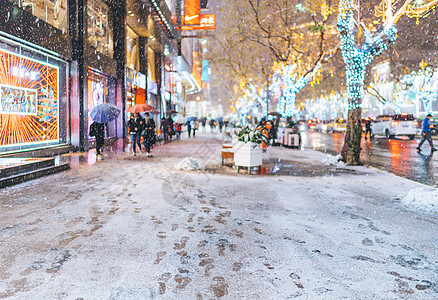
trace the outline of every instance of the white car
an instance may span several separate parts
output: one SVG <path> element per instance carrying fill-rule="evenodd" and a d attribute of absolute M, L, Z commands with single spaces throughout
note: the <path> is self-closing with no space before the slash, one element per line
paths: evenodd
<path fill-rule="evenodd" d="M 372 136 L 377 135 L 383 135 L 387 138 L 392 138 L 395 136 L 407 136 L 411 139 L 414 139 L 417 132 L 417 127 L 418 123 L 412 114 L 402 113 L 403 114 L 389 115 L 380 115 L 373 121 L 371 129 L 372 131 Z"/>

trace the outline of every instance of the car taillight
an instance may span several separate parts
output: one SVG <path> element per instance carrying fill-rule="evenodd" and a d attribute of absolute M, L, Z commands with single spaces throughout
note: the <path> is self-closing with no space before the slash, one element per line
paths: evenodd
<path fill-rule="evenodd" d="M 430 128 L 434 128 L 434 125 L 430 125 Z"/>
<path fill-rule="evenodd" d="M 415 121 L 413 124 L 417 126 L 419 123 Z"/>
<path fill-rule="evenodd" d="M 392 121 L 391 124 L 391 126 L 396 126 L 400 124 L 396 121 Z"/>

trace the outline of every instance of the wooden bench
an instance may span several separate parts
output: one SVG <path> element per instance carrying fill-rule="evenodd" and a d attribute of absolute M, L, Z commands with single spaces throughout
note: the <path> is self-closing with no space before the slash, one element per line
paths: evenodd
<path fill-rule="evenodd" d="M 221 151 L 222 165 L 224 165 L 224 160 L 227 159 L 233 159 L 234 161 L 234 152 L 232 148 L 232 147 L 230 148 L 223 148 Z"/>

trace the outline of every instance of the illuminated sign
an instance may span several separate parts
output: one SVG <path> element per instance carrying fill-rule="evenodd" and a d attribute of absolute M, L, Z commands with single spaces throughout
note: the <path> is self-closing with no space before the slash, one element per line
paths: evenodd
<path fill-rule="evenodd" d="M 146 80 L 146 75 L 145 75 L 141 73 L 136 73 L 134 77 L 134 81 L 133 85 L 142 89 L 146 89 L 146 84 L 147 78 Z"/>
<path fill-rule="evenodd" d="M 199 25 L 200 23 L 200 0 L 186 0 L 185 3 L 185 9 L 184 7 L 185 15 L 185 24 L 188 25 Z"/>
<path fill-rule="evenodd" d="M 147 78 L 147 90 L 149 93 L 157 95 L 158 93 L 158 85 L 148 77 Z"/>
<path fill-rule="evenodd" d="M 214 14 L 203 14 L 205 15 L 200 15 L 200 21 L 199 25 L 186 26 L 191 24 L 187 23 L 185 18 L 182 18 L 182 22 L 183 26 L 182 25 L 182 30 L 197 30 L 208 29 L 212 30 L 216 29 L 216 15 Z"/>
<path fill-rule="evenodd" d="M 37 115 L 37 90 L 4 85 L 0 85 L 0 114 L 6 114 L 29 115 Z"/>
<path fill-rule="evenodd" d="M 32 80 L 36 80 L 39 74 L 39 72 L 31 72 L 26 70 L 22 68 L 17 67 L 13 67 L 12 70 L 12 75 L 17 77 L 24 78 L 28 78 Z"/>

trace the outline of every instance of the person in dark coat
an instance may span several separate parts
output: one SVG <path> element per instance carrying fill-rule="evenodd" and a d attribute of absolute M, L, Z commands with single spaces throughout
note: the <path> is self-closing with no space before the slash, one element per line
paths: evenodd
<path fill-rule="evenodd" d="M 371 124 L 372 126 L 371 119 L 367 117 L 366 119 L 365 117 L 365 139 L 367 139 L 367 136 L 368 132 L 370 136 L 370 140 L 372 136 Z"/>
<path fill-rule="evenodd" d="M 105 123 L 101 123 L 93 122 L 90 127 L 90 136 L 95 136 L 96 142 L 96 154 L 98 159 L 102 159 L 102 149 L 104 145 L 105 125 Z"/>
<path fill-rule="evenodd" d="M 152 144 L 153 146 L 155 132 L 155 128 L 156 126 L 154 121 L 153 118 L 151 118 L 149 113 L 147 111 L 145 114 L 143 134 L 143 140 L 146 151 L 147 156 L 150 156 L 150 151 Z"/>
<path fill-rule="evenodd" d="M 430 120 L 432 118 L 432 114 L 428 114 L 422 123 L 422 136 L 421 140 L 416 149 L 417 149 L 420 153 L 422 144 L 427 140 L 429 143 L 432 152 L 437 151 L 437 150 L 438 149 L 434 148 L 432 139 L 431 135 Z"/>
<path fill-rule="evenodd" d="M 172 139 L 172 135 L 173 131 L 174 123 L 171 117 L 171 115 L 168 115 L 164 122 L 163 128 L 165 141 L 171 141 Z"/>
<path fill-rule="evenodd" d="M 190 119 L 186 121 L 186 124 L 188 136 L 189 138 L 191 137 L 192 123 L 191 124 L 192 120 Z"/>
<path fill-rule="evenodd" d="M 141 150 L 141 145 L 140 143 L 141 133 L 144 127 L 144 121 L 138 113 L 134 113 L 133 115 L 128 122 L 127 125 L 132 136 L 132 138 L 133 156 L 136 156 L 136 144 L 138 145 L 140 152 Z"/>
<path fill-rule="evenodd" d="M 218 124 L 219 126 L 219 130 L 221 134 L 223 129 L 224 124 L 223 120 L 219 120 Z"/>
<path fill-rule="evenodd" d="M 216 125 L 216 121 L 213 119 L 212 118 L 209 122 L 210 127 L 210 131 L 212 134 Z"/>

